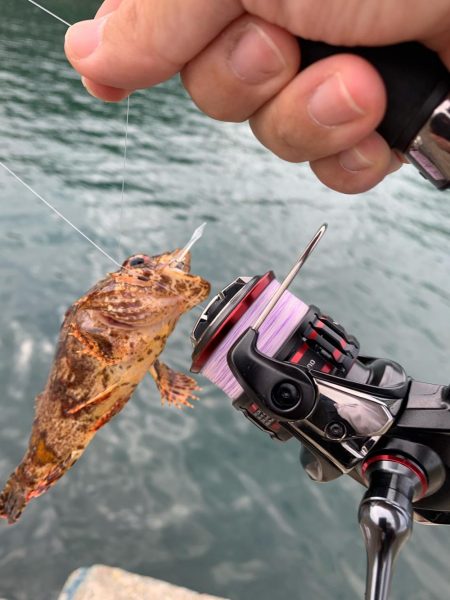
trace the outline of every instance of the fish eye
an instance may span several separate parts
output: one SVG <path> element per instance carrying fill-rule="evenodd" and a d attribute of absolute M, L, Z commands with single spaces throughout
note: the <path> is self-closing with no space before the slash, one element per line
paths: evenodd
<path fill-rule="evenodd" d="M 145 259 L 142 257 L 135 257 L 129 261 L 129 266 L 134 267 L 140 266 L 144 264 L 145 264 Z"/>

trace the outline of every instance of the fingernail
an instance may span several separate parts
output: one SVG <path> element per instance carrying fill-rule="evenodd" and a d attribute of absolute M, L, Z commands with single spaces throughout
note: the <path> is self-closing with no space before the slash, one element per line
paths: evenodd
<path fill-rule="evenodd" d="M 66 36 L 66 47 L 71 56 L 75 59 L 84 59 L 91 55 L 98 47 L 101 43 L 103 30 L 107 20 L 110 15 L 107 15 L 102 18 L 84 21 L 77 23 L 68 29 Z"/>
<path fill-rule="evenodd" d="M 280 50 L 263 29 L 251 22 L 233 48 L 229 57 L 229 63 L 232 70 L 239 79 L 251 84 L 257 84 L 262 83 L 279 74 L 286 64 L 282 54 Z"/>
<path fill-rule="evenodd" d="M 344 124 L 359 118 L 365 114 L 364 110 L 356 103 L 350 94 L 344 82 L 340 73 L 336 73 L 327 79 L 316 89 L 311 98 L 308 105 L 308 111 L 312 119 L 321 126 L 332 127 Z"/>
<path fill-rule="evenodd" d="M 81 78 L 81 82 L 83 86 L 87 91 L 89 94 L 95 97 L 96 97 L 89 85 L 89 83 L 87 79 L 83 76 Z"/>
<path fill-rule="evenodd" d="M 344 151 L 339 154 L 339 163 L 341 167 L 350 172 L 358 172 L 373 166 L 374 163 L 370 160 L 356 147 L 345 151 Z"/>
<path fill-rule="evenodd" d="M 100 86 L 99 90 L 95 89 L 96 84 L 94 82 L 94 88 L 91 81 L 82 76 L 80 81 L 89 94 L 95 98 L 107 103 L 111 102 L 115 103 L 119 102 L 123 100 L 133 93 L 132 91 L 123 89 L 110 88 L 106 86 Z"/>

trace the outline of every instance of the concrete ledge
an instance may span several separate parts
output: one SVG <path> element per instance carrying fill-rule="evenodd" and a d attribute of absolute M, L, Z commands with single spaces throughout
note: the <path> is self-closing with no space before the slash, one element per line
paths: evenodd
<path fill-rule="evenodd" d="M 88 568 L 81 568 L 72 573 L 66 583 L 60 595 L 58 600 L 224 600 L 217 597 L 199 593 L 159 580 L 130 573 L 121 569 L 100 565 L 94 565 Z"/>

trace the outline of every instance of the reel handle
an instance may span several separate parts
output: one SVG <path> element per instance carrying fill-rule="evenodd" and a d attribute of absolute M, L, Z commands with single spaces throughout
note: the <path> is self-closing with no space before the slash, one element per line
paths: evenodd
<path fill-rule="evenodd" d="M 413 501 L 426 493 L 426 474 L 410 461 L 397 455 L 384 454 L 368 459 L 361 469 L 370 485 L 360 504 L 358 516 L 366 547 L 367 555 L 366 600 L 388 600 L 395 561 L 401 549 L 411 535 L 413 522 Z"/>
<path fill-rule="evenodd" d="M 358 47 L 352 48 L 329 45 L 325 43 L 299 39 L 301 54 L 301 66 L 302 70 L 317 61 L 339 53 L 355 54 L 367 60 L 377 69 L 385 84 L 387 93 L 387 111 L 377 130 L 385 139 L 391 147 L 405 154 L 421 173 L 439 189 L 447 189 L 450 185 L 450 79 L 449 72 L 436 53 L 415 42 L 409 42 L 381 47 Z"/>
<path fill-rule="evenodd" d="M 381 449 L 366 458 L 361 468 L 361 475 L 368 485 L 368 489 L 361 502 L 358 515 L 360 526 L 363 534 L 367 552 L 366 600 L 388 600 L 394 565 L 401 549 L 411 535 L 413 523 L 413 504 L 434 492 L 442 486 L 445 477 L 442 463 L 434 451 L 421 445 L 393 438 Z"/>
<path fill-rule="evenodd" d="M 388 600 L 395 561 L 401 549 L 411 535 L 412 529 L 412 505 L 403 507 L 393 502 L 378 498 L 367 498 L 360 504 L 359 515 L 359 521 L 365 541 L 367 553 L 367 570 L 365 600 Z"/>

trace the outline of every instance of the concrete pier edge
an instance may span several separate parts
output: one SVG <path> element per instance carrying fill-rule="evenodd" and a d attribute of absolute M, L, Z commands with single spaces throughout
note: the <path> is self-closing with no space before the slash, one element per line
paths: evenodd
<path fill-rule="evenodd" d="M 227 600 L 218 597 L 193 591 L 170 583 L 149 577 L 131 573 L 121 569 L 98 564 L 90 567 L 83 567 L 78 569 L 71 574 L 66 582 L 58 600 L 197 600 Z"/>

